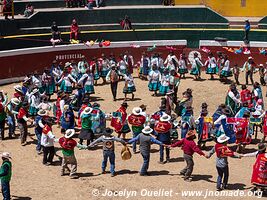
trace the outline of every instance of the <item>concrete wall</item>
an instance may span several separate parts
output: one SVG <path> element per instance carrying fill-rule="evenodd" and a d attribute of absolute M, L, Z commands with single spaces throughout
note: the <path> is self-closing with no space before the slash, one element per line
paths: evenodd
<path fill-rule="evenodd" d="M 176 5 L 198 5 L 200 4 L 205 5 L 211 8 L 219 13 L 224 16 L 233 16 L 252 17 L 262 17 L 266 15 L 267 15 L 267 8 L 266 10 L 267 5 L 267 1 L 265 0 L 177 0 L 175 1 Z"/>

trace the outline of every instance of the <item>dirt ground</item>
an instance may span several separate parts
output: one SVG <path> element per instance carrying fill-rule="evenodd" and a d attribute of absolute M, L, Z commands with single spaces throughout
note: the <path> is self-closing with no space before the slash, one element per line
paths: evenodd
<path fill-rule="evenodd" d="M 196 199 L 255 199 L 258 197 L 247 197 L 215 196 L 207 197 L 203 196 L 199 197 L 193 196 L 183 197 L 182 192 L 189 190 L 194 190 L 206 192 L 208 190 L 215 192 L 217 175 L 215 164 L 215 155 L 208 160 L 196 154 L 194 157 L 195 164 L 192 182 L 184 182 L 179 172 L 185 165 L 182 156 L 182 152 L 180 148 L 171 149 L 171 162 L 163 165 L 158 163 L 159 159 L 158 145 L 153 145 L 149 170 L 152 176 L 142 177 L 138 175 L 142 162 L 141 154 L 135 154 L 129 161 L 121 161 L 120 152 L 122 147 L 121 143 L 116 145 L 116 166 L 117 176 L 112 178 L 109 174 L 101 175 L 102 150 L 101 147 L 94 150 L 75 150 L 78 163 L 78 179 L 70 179 L 68 176 L 60 177 L 60 162 L 59 158 L 62 154 L 57 143 L 56 145 L 58 157 L 55 157 L 55 166 L 42 166 L 42 155 L 37 155 L 35 148 L 35 144 L 36 140 L 33 129 L 30 129 L 31 136 L 28 140 L 29 144 L 23 148 L 18 139 L 6 140 L 0 142 L 0 151 L 7 151 L 11 152 L 13 165 L 13 175 L 11 183 L 11 193 L 13 199 L 29 199 L 40 200 L 44 199 L 51 200 L 61 199 L 68 200 L 123 199 L 127 198 L 125 191 L 132 191 L 132 195 L 128 199 L 185 199 L 185 198 Z M 182 80 L 179 89 L 179 98 L 184 90 L 189 87 L 193 89 L 193 104 L 195 116 L 199 115 L 201 102 L 207 102 L 209 113 L 212 114 L 217 106 L 225 101 L 225 96 L 229 86 L 221 83 L 217 80 L 208 80 L 209 76 L 203 75 L 204 81 L 193 81 L 189 74 L 187 80 Z M 230 177 L 229 178 L 229 188 L 228 192 L 234 192 L 237 190 L 244 191 L 245 195 L 251 188 L 250 179 L 255 158 L 242 158 L 241 160 L 229 158 Z M 133 107 L 143 104 L 148 104 L 147 113 L 151 113 L 157 110 L 160 102 L 160 97 L 152 97 L 147 87 L 147 82 L 136 78 L 135 82 L 137 89 L 135 96 L 136 100 L 128 102 L 129 106 L 128 111 L 130 113 Z M 118 90 L 118 94 L 119 101 L 113 102 L 109 85 L 100 85 L 95 88 L 94 100 L 100 103 L 102 109 L 106 112 L 116 111 L 123 99 L 122 89 L 124 84 L 120 82 Z M 11 96 L 14 84 L 1 86 L 0 89 L 6 91 Z M 257 148 L 256 145 L 249 145 L 246 152 L 252 152 Z M 115 192 L 110 197 L 104 196 L 106 190 Z M 53 129 L 57 137 L 61 136 L 58 129 L 55 125 Z M 156 192 L 160 192 L 151 196 L 145 191 Z M 244 83 L 244 74 L 241 74 L 241 83 Z M 259 75 L 255 73 L 255 80 L 259 80 Z M 267 89 L 263 86 L 263 94 L 265 95 Z M 214 146 L 213 141 L 207 146 Z M 124 195 L 122 198 L 115 195 Z M 18 129 L 15 134 L 19 134 Z M 132 134 L 128 134 L 129 139 Z M 164 193 L 163 190 L 170 193 Z"/>

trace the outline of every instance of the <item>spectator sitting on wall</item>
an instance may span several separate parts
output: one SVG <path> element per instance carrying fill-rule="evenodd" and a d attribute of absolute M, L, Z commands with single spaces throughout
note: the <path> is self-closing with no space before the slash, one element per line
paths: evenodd
<path fill-rule="evenodd" d="M 7 19 L 9 18 L 7 17 L 12 15 L 12 0 L 4 0 L 3 3 L 1 3 L 3 6 L 3 11 L 2 9 L 3 14 L 5 17 L 5 19 Z"/>
<path fill-rule="evenodd" d="M 131 22 L 128 16 L 126 15 L 124 19 L 120 21 L 120 25 L 122 26 L 123 30 L 131 30 L 132 28 Z"/>
<path fill-rule="evenodd" d="M 34 12 L 34 8 L 32 4 L 30 3 L 28 4 L 27 4 L 24 12 L 24 16 L 27 17 L 31 16 Z"/>
<path fill-rule="evenodd" d="M 73 19 L 71 26 L 70 30 L 71 28 L 70 37 L 70 41 L 73 43 L 77 43 L 79 30 L 78 24 L 76 20 L 77 19 Z M 75 41 L 72 40 L 74 39 Z"/>
<path fill-rule="evenodd" d="M 88 2 L 87 6 L 89 10 L 92 10 L 94 6 L 95 2 L 94 0 L 88 0 Z"/>
<path fill-rule="evenodd" d="M 162 0 L 162 4 L 166 6 L 170 5 L 174 6 L 175 5 L 174 0 Z"/>
<path fill-rule="evenodd" d="M 57 25 L 55 21 L 54 20 L 51 27 L 52 39 L 51 37 L 51 42 L 53 45 L 54 47 L 55 45 L 55 43 L 60 43 L 62 41 L 61 36 L 61 32 L 59 30 Z"/>

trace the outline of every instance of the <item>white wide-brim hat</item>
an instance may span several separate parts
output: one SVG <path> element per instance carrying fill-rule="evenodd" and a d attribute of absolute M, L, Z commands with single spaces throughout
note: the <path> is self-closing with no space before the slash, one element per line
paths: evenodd
<path fill-rule="evenodd" d="M 224 134 L 223 134 L 217 138 L 217 142 L 219 143 L 223 143 L 228 141 L 230 138 L 231 137 L 229 137 Z"/>
<path fill-rule="evenodd" d="M 165 122 L 167 122 L 171 120 L 171 116 L 167 115 L 169 114 L 164 114 L 161 118 L 160 116 L 160 121 Z"/>
<path fill-rule="evenodd" d="M 32 94 L 37 94 L 35 93 L 39 92 L 39 89 L 35 88 L 34 90 L 33 88 Z"/>
<path fill-rule="evenodd" d="M 154 131 L 152 130 L 154 129 L 150 128 L 150 126 L 147 126 L 142 129 L 142 133 L 145 133 L 143 134 L 148 135 Z"/>
<path fill-rule="evenodd" d="M 135 115 L 141 115 L 142 113 L 142 109 L 139 107 L 135 107 L 134 109 L 133 107 L 132 113 Z"/>
<path fill-rule="evenodd" d="M 17 98 L 12 98 L 11 101 L 11 103 L 15 105 L 18 105 L 22 102 Z"/>
<path fill-rule="evenodd" d="M 67 129 L 64 136 L 66 138 L 72 138 L 70 137 L 74 136 L 75 132 L 75 130 L 73 129 Z"/>
<path fill-rule="evenodd" d="M 37 115 L 42 116 L 48 116 L 48 112 L 45 110 L 42 109 L 38 111 L 37 114 Z"/>
<path fill-rule="evenodd" d="M 85 114 L 90 114 L 91 113 L 93 109 L 90 107 L 86 107 L 83 112 Z"/>
<path fill-rule="evenodd" d="M 23 93 L 22 88 L 20 85 L 15 85 L 14 88 L 15 90 L 21 93 Z"/>
<path fill-rule="evenodd" d="M 3 158 L 11 159 L 10 153 L 8 152 L 3 152 L 1 155 L 2 159 Z"/>

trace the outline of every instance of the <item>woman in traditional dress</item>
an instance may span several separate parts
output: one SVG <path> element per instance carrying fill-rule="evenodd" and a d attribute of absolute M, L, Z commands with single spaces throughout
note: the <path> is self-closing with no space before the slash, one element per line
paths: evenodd
<path fill-rule="evenodd" d="M 64 68 L 64 70 L 60 80 L 56 83 L 59 84 L 60 84 L 60 90 L 65 92 L 66 93 L 71 94 L 73 90 L 72 87 L 72 83 L 76 83 L 76 81 L 69 73 L 67 69 L 68 68 Z"/>
<path fill-rule="evenodd" d="M 89 68 L 85 74 L 79 79 L 78 84 L 81 84 L 84 89 L 84 94 L 89 96 L 90 95 L 95 93 L 94 88 L 94 77 L 92 69 Z"/>
<path fill-rule="evenodd" d="M 110 69 L 110 61 L 106 58 L 105 54 L 102 54 L 100 59 L 98 59 L 98 62 L 100 70 L 100 77 L 102 77 L 103 81 L 103 83 L 106 83 L 106 79 L 105 79 Z"/>
<path fill-rule="evenodd" d="M 165 70 L 161 76 L 160 77 L 160 84 L 159 91 L 160 95 L 164 95 L 168 92 L 170 84 L 170 75 L 168 70 L 166 68 Z"/>
<path fill-rule="evenodd" d="M 155 64 L 152 66 L 152 70 L 149 72 L 148 77 L 149 82 L 148 87 L 149 87 L 149 91 L 153 91 L 155 93 L 151 95 L 153 96 L 157 96 L 157 92 L 159 89 L 160 83 L 160 79 L 161 75 L 158 69 L 157 70 L 157 66 Z"/>
<path fill-rule="evenodd" d="M 38 111 L 38 107 L 40 103 L 40 94 L 38 89 L 36 87 L 35 90 L 34 88 L 32 92 L 31 92 L 28 100 L 30 105 L 29 110 L 29 115 L 33 117 L 35 117 L 36 116 Z"/>
<path fill-rule="evenodd" d="M 220 75 L 221 79 L 221 81 L 226 81 L 228 77 L 231 77 L 232 76 L 232 72 L 230 68 L 230 62 L 227 55 L 224 55 L 224 61 L 222 65 L 223 67 Z"/>
<path fill-rule="evenodd" d="M 123 89 L 123 93 L 125 94 L 125 101 L 127 98 L 127 94 L 132 94 L 132 101 L 134 98 L 134 93 L 136 90 L 134 82 L 134 78 L 133 77 L 130 73 L 130 70 L 127 70 L 126 74 L 124 76 L 125 81 L 125 85 Z"/>
<path fill-rule="evenodd" d="M 140 67 L 141 69 L 140 71 L 141 75 L 142 80 L 143 78 L 146 79 L 150 69 L 150 60 L 147 54 L 144 52 L 142 55 L 141 60 L 140 64 L 141 63 Z"/>
<path fill-rule="evenodd" d="M 119 62 L 117 64 L 119 71 L 119 75 L 123 77 L 126 73 L 127 69 L 127 64 L 124 59 L 123 56 L 123 54 L 120 54 L 119 58 Z"/>
<path fill-rule="evenodd" d="M 182 54 L 180 54 L 179 65 L 178 72 L 181 76 L 181 78 L 185 78 L 185 74 L 188 73 L 188 69 L 187 64 L 188 66 L 187 59 L 184 53 Z"/>
<path fill-rule="evenodd" d="M 54 94 L 55 90 L 55 83 L 54 78 L 48 69 L 45 69 L 43 74 L 42 77 L 42 83 L 44 90 L 45 93 L 48 97 L 50 101 L 50 97 Z"/>
<path fill-rule="evenodd" d="M 178 60 L 176 56 L 175 57 L 174 52 L 175 51 L 171 50 L 168 55 L 164 63 L 166 65 L 169 70 L 173 69 L 177 70 L 179 61 Z"/>
<path fill-rule="evenodd" d="M 199 80 L 201 79 L 200 75 L 201 77 L 201 67 L 203 67 L 203 65 L 199 57 L 198 58 L 198 54 L 196 51 L 194 54 L 194 58 L 192 64 L 192 68 L 190 74 L 195 76 L 195 80 Z"/>
<path fill-rule="evenodd" d="M 235 84 L 233 84 L 235 83 L 231 84 L 228 92 L 226 98 L 226 103 L 225 101 L 226 107 L 227 105 L 230 109 L 233 115 L 235 115 L 238 111 L 240 107 L 241 102 L 239 93 L 237 89 Z"/>
<path fill-rule="evenodd" d="M 206 61 L 205 66 L 207 66 L 206 74 L 210 74 L 211 76 L 211 78 L 209 79 L 213 80 L 214 78 L 214 74 L 218 73 L 218 68 L 216 60 L 212 53 L 210 52 L 208 56 L 208 60 Z"/>

